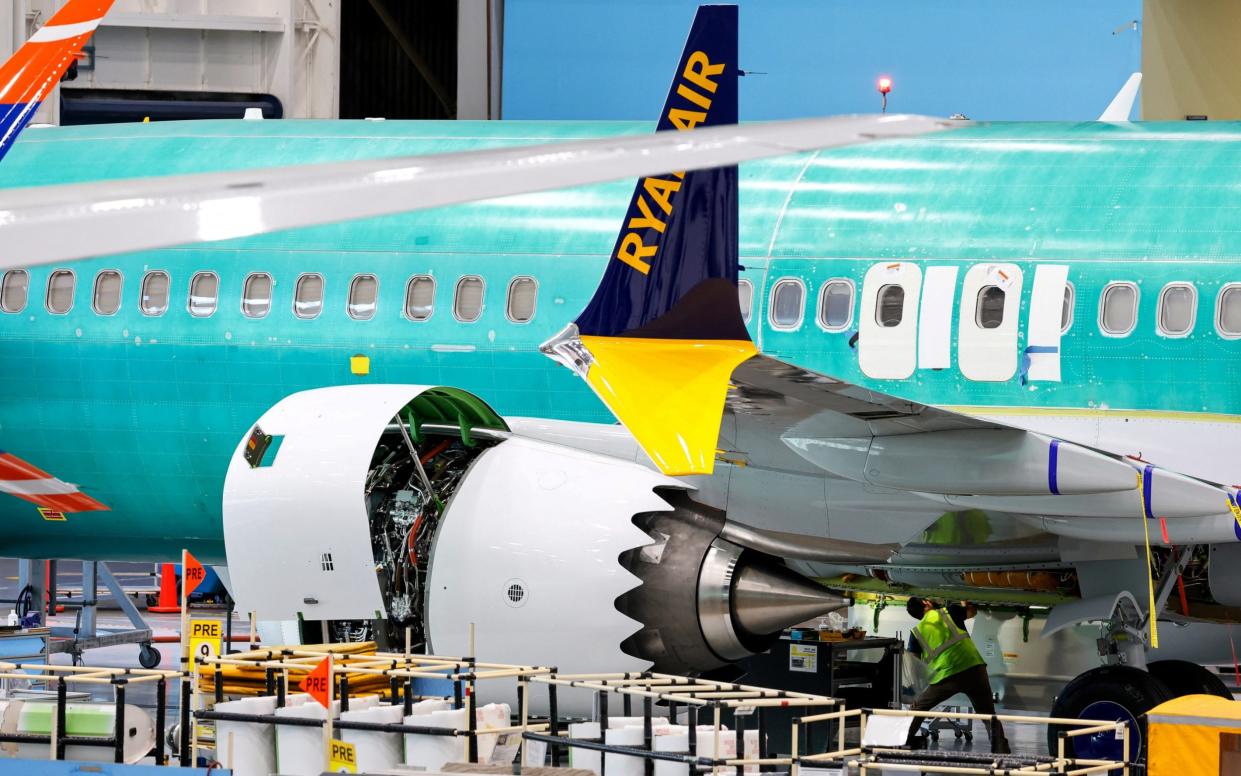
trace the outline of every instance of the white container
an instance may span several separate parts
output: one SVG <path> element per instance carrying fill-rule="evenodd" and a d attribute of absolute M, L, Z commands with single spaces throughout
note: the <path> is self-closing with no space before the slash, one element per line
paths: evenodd
<path fill-rule="evenodd" d="M 320 776 L 325 765 L 324 732 L 323 726 L 276 725 L 276 772 L 284 776 Z M 307 718 L 326 721 L 327 709 L 317 702 L 306 702 L 302 700 L 299 705 L 276 709 L 276 717 Z M 351 709 L 360 710 L 375 706 L 378 700 L 373 697 L 351 699 Z M 331 712 L 335 720 L 340 714 L 340 701 L 333 701 Z"/>
<path fill-rule="evenodd" d="M 447 762 L 463 762 L 466 758 L 465 748 L 468 740 L 460 736 L 446 736 L 422 734 L 404 734 L 405 763 L 429 771 L 439 771 Z M 405 718 L 405 724 L 428 727 L 464 730 L 467 726 L 467 713 L 465 709 L 434 710 L 426 714 L 411 715 Z"/>
<path fill-rule="evenodd" d="M 668 752 L 689 753 L 688 729 L 686 726 L 672 725 L 662 725 L 654 728 L 653 750 L 659 752 Z M 666 761 L 656 760 L 654 767 L 655 776 L 687 776 L 690 772 L 688 764 L 683 764 Z"/>
<path fill-rule="evenodd" d="M 715 733 L 713 725 L 699 725 L 697 731 L 697 737 L 695 753 L 698 757 L 715 758 Z M 730 759 L 736 757 L 736 745 L 735 734 L 729 727 L 721 726 L 719 736 L 719 759 Z"/>
<path fill-rule="evenodd" d="M 355 744 L 357 757 L 356 765 L 359 772 L 368 772 L 392 769 L 402 763 L 404 756 L 402 734 L 394 732 L 368 731 L 340 729 L 337 738 L 343 741 Z M 376 705 L 369 708 L 344 712 L 339 716 L 342 722 L 350 721 L 383 724 L 397 724 L 402 721 L 403 705 Z"/>
<path fill-rule="evenodd" d="M 486 735 L 479 734 L 478 739 L 478 762 L 498 764 L 507 765 L 513 762 L 520 739 L 513 736 L 506 736 L 507 745 L 502 752 L 497 749 L 499 738 L 498 734 Z M 476 710 L 477 728 L 479 732 L 509 727 L 511 710 L 507 703 L 500 704 L 487 704 Z"/>
<path fill-rule="evenodd" d="M 276 747 L 274 725 L 251 722 L 220 721 L 215 722 L 216 734 L 217 760 L 237 776 L 267 776 L 276 771 Z M 262 715 L 271 715 L 276 711 L 277 699 L 274 695 L 229 701 L 216 704 L 214 709 L 220 712 Z"/>
<path fill-rule="evenodd" d="M 569 768 L 589 770 L 597 774 L 601 773 L 602 767 L 601 752 L 594 750 L 569 747 Z M 582 722 L 580 723 L 571 723 L 568 728 L 569 738 L 599 739 L 601 727 L 599 722 Z"/>
<path fill-rule="evenodd" d="M 604 769 L 607 776 L 643 776 L 645 770 L 643 758 L 635 756 L 604 753 Z M 605 733 L 605 744 L 614 745 L 641 747 L 644 742 L 644 731 L 642 726 L 610 729 Z"/>

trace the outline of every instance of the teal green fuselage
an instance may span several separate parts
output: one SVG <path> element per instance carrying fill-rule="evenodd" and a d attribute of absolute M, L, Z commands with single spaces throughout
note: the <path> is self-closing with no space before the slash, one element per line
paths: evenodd
<path fill-rule="evenodd" d="M 291 391 L 364 381 L 458 386 L 479 395 L 502 414 L 601 422 L 614 419 L 575 376 L 537 352 L 537 346 L 574 318 L 590 298 L 612 247 L 633 183 L 629 181 L 237 240 L 78 262 L 75 304 L 67 315 L 52 315 L 43 306 L 50 266 L 30 270 L 30 301 L 22 312 L 0 314 L 0 446 L 70 482 L 112 507 L 109 512 L 71 514 L 65 523 L 43 521 L 30 503 L 0 494 L 4 556 L 168 559 L 184 545 L 207 560 L 222 561 L 221 490 L 229 457 L 260 414 Z M 1193 124 L 1016 124 L 970 127 L 940 136 L 789 157 L 742 166 L 741 221 L 742 276 L 755 286 L 751 333 L 765 353 L 812 370 L 926 403 L 1004 408 L 1096 408 L 1241 415 L 1241 343 L 1217 334 L 1214 303 L 1222 285 L 1241 280 L 1241 125 Z M 850 340 L 859 312 L 844 332 L 826 332 L 814 321 L 818 290 L 830 278 L 849 278 L 860 288 L 867 268 L 884 260 L 914 260 L 926 266 L 1001 261 L 1018 264 L 1025 274 L 1022 321 L 1038 262 L 1068 263 L 1075 292 L 1074 323 L 1063 339 L 1060 383 L 972 382 L 955 369 L 918 370 L 907 380 L 871 380 L 861 373 Z M 232 121 L 30 130 L 0 166 L 0 188 L 450 151 L 649 131 L 646 124 Z M 1164 338 L 1155 332 L 1156 296 L 1169 281 L 1191 281 L 1198 289 L 1196 323 L 1188 338 Z M 1126 338 L 1103 337 L 1097 325 L 1100 291 L 1117 279 L 1140 284 L 1137 328 Z M 789 332 L 767 325 L 770 284 L 784 277 L 802 278 L 809 290 L 803 323 Z M 206 269 L 220 275 L 220 301 L 214 316 L 196 319 L 185 307 L 190 276 Z M 263 319 L 242 316 L 241 285 L 250 272 L 268 272 L 276 279 L 271 312 Z M 452 315 L 453 286 L 467 273 L 485 279 L 484 310 L 477 322 L 462 323 Z M 325 277 L 324 312 L 311 321 L 294 317 L 292 301 L 296 278 L 309 271 Z M 519 275 L 538 279 L 537 309 L 530 323 L 512 323 L 504 310 L 508 283 Z M 416 322 L 403 316 L 406 280 L 417 273 L 437 278 L 434 314 Z M 360 272 L 379 278 L 377 310 L 372 320 L 354 320 L 345 313 L 350 279 Z M 166 270 L 172 279 L 170 308 L 160 317 L 139 310 L 139 285 L 148 270 Z M 114 316 L 97 315 L 90 304 L 94 275 L 105 268 L 123 273 L 122 305 Z M 352 375 L 349 358 L 369 355 L 370 374 Z"/>

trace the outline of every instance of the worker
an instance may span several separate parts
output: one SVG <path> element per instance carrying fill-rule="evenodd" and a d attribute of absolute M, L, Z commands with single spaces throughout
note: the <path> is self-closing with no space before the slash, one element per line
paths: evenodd
<path fill-rule="evenodd" d="M 914 699 L 910 709 L 917 711 L 928 711 L 958 693 L 965 694 L 978 714 L 995 715 L 995 707 L 985 662 L 965 629 L 965 620 L 972 615 L 964 605 L 955 604 L 944 610 L 928 599 L 910 598 L 906 607 L 909 615 L 919 621 L 912 631 L 909 651 L 926 662 L 931 672 L 930 685 Z M 991 753 L 1007 754 L 1011 751 L 999 720 L 989 722 Z M 911 747 L 924 742 L 918 734 L 923 718 L 916 717 L 911 724 L 906 744 Z"/>

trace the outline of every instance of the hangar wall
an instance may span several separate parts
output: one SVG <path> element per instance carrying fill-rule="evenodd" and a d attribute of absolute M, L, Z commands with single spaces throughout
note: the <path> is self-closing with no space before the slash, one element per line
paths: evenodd
<path fill-rule="evenodd" d="M 285 116 L 332 118 L 337 115 L 339 0 L 118 0 L 101 24 L 80 65 L 77 79 L 69 83 L 69 89 L 155 90 L 169 91 L 272 94 L 282 102 Z M 9 11 L 0 13 L 0 56 L 6 57 L 63 5 L 65 0 L 11 0 Z M 35 121 L 59 123 L 59 99 L 47 99 Z"/>
<path fill-rule="evenodd" d="M 444 102 L 461 118 L 499 117 L 499 76 L 502 60 L 503 0 L 462 0 L 458 2 L 414 3 L 396 0 L 117 0 L 79 61 L 77 78 L 65 84 L 64 94 L 99 97 L 104 89 L 119 100 L 142 100 L 146 92 L 160 92 L 202 99 L 203 95 L 271 95 L 280 101 L 285 118 L 322 118 L 378 116 L 409 118 L 442 118 Z M 8 57 L 67 0 L 0 0 L 0 59 Z M 57 95 L 46 101 L 35 121 L 61 124 L 61 101 Z M 343 14 L 353 26 L 342 30 Z M 428 72 L 420 74 L 414 59 Z"/>
<path fill-rule="evenodd" d="M 1191 115 L 1204 115 L 1213 120 L 1241 120 L 1241 61 L 1241 6 L 1234 0 L 1146 0 L 1142 66 L 1144 77 L 1141 100 L 1142 117 L 1149 120 L 1182 120 Z"/>

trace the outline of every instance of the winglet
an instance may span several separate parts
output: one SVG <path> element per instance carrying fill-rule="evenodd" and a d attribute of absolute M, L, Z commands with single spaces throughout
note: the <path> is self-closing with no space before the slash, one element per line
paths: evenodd
<path fill-rule="evenodd" d="M 0 160 L 6 154 L 18 135 L 31 119 L 48 93 L 52 91 L 112 5 L 114 0 L 70 0 L 61 9 L 0 67 Z"/>
<path fill-rule="evenodd" d="M 578 372 L 635 437 L 662 471 L 671 475 L 711 473 L 729 377 L 738 364 L 757 353 L 741 317 L 737 295 L 738 255 L 738 170 L 733 166 L 643 178 L 638 182 L 602 280 L 594 296 L 577 321 L 541 347 L 543 352 Z M 660 116 L 657 132 L 737 123 L 737 6 L 705 6 L 698 10 Z"/>
<path fill-rule="evenodd" d="M 1142 78 L 1142 72 L 1135 72 L 1127 80 L 1098 119 L 1098 121 L 1113 122 L 1129 122 Z"/>

